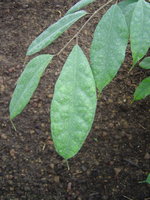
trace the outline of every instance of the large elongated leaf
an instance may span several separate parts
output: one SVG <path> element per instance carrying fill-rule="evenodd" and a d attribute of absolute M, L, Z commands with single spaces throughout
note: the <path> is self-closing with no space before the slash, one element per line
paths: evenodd
<path fill-rule="evenodd" d="M 145 55 L 148 50 L 150 46 L 150 4 L 146 2 L 143 0 L 139 0 L 136 5 L 133 13 L 130 28 L 130 34 L 131 48 L 133 60 L 133 65 L 134 65 Z"/>
<path fill-rule="evenodd" d="M 145 69 L 150 69 L 150 57 L 147 57 L 143 59 L 142 62 L 141 61 L 139 65 L 141 65 L 139 66 Z"/>
<path fill-rule="evenodd" d="M 144 79 L 139 85 L 136 89 L 134 95 L 134 100 L 137 101 L 135 100 L 140 100 L 144 98 L 149 95 L 150 95 L 150 77 L 148 77 Z"/>
<path fill-rule="evenodd" d="M 35 53 L 40 51 L 42 49 L 46 47 L 50 44 L 56 39 L 65 31 L 73 24 L 87 13 L 86 11 L 79 11 L 72 14 L 67 15 L 63 17 L 55 23 L 54 24 L 50 26 L 35 39 L 31 44 L 28 49 L 27 54 L 27 55 L 31 55 Z"/>
<path fill-rule="evenodd" d="M 72 7 L 67 11 L 66 15 L 72 13 L 76 12 L 77 11 L 91 3 L 95 1 L 96 0 L 81 0 L 78 2 Z"/>
<path fill-rule="evenodd" d="M 51 60 L 53 56 L 48 54 L 43 54 L 32 59 L 26 66 L 20 77 L 17 82 L 17 85 L 13 94 L 10 104 L 9 108 L 10 112 L 10 117 L 11 119 L 15 118 L 18 114 L 20 114 L 27 104 L 32 96 L 33 93 L 37 87 L 40 79 L 46 67 L 47 67 Z"/>
<path fill-rule="evenodd" d="M 123 61 L 125 56 L 125 52 L 128 40 L 129 33 L 128 32 L 128 28 L 125 19 L 124 15 L 123 15 L 121 10 L 117 5 L 113 5 L 106 13 L 102 18 L 98 24 L 95 31 L 94 36 L 91 47 L 90 54 L 91 61 L 91 65 L 96 83 L 97 88 L 98 88 L 100 92 L 114 77 L 118 71 Z"/>
<path fill-rule="evenodd" d="M 95 113 L 96 105 L 96 92 L 95 83 L 92 72 L 89 65 L 88 61 L 80 47 L 77 44 L 73 49 L 68 58 L 64 66 L 55 86 L 54 96 L 52 101 L 51 108 L 51 126 L 52 136 L 56 150 L 63 158 L 68 159 L 72 157 L 79 151 L 91 128 Z"/>

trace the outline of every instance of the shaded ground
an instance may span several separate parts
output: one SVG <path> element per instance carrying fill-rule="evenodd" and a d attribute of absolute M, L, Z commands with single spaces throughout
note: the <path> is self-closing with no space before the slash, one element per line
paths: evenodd
<path fill-rule="evenodd" d="M 71 7 L 76 1 L 74 0 L 67 1 L 63 0 L 58 1 L 38 0 L 24 0 L 19 1 L 15 0 L 0 0 L 0 21 L 1 26 L 0 35 L 1 39 L 0 44 L 0 59 L 1 63 L 0 70 L 0 173 L 0 200 L 74 200 L 124 200 L 128 199 L 133 200 L 146 200 L 150 199 L 150 186 L 147 184 L 140 184 L 139 181 L 144 180 L 149 172 L 150 167 L 150 98 L 131 104 L 132 96 L 135 89 L 139 82 L 150 73 L 137 67 L 129 73 L 128 72 L 131 65 L 131 57 L 129 49 L 124 64 L 114 81 L 104 90 L 101 99 L 98 103 L 96 115 L 92 130 L 83 147 L 79 153 L 69 161 L 70 171 L 68 171 L 66 164 L 56 153 L 54 149 L 50 134 L 49 121 L 49 108 L 53 93 L 54 85 L 66 58 L 74 43 L 74 41 L 60 56 L 55 58 L 53 62 L 46 71 L 34 96 L 22 114 L 17 117 L 14 122 L 18 130 L 15 132 L 9 120 L 9 114 L 8 109 L 11 95 L 15 87 L 15 84 L 23 68 L 24 59 L 27 48 L 31 42 L 44 28 L 53 23 Z M 79 39 L 79 43 L 88 55 L 93 32 L 99 18 L 107 10 L 102 10 L 100 14 L 93 19 L 82 32 Z M 74 35 L 81 24 L 86 20 L 87 16 L 75 25 L 66 33 L 61 37 L 50 47 L 43 51 L 49 53 L 57 53 L 64 45 Z M 88 7 L 88 12 L 92 12 L 99 6 L 107 2 L 103 0 Z"/>

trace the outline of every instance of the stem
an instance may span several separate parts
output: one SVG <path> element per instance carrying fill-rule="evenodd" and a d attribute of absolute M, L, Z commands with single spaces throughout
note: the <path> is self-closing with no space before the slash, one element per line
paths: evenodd
<path fill-rule="evenodd" d="M 24 60 L 23 67 L 24 67 L 28 59 L 28 56 L 26 56 Z"/>
<path fill-rule="evenodd" d="M 10 121 L 15 131 L 17 131 L 15 126 L 12 120 L 10 118 Z"/>
<path fill-rule="evenodd" d="M 67 159 L 66 161 L 65 159 L 68 170 L 70 170 L 70 167 Z"/>
<path fill-rule="evenodd" d="M 56 54 L 57 56 L 60 55 L 63 50 L 77 37 L 84 28 L 95 15 L 101 10 L 109 4 L 115 0 L 111 0 L 109 1 L 94 12 L 89 18 L 83 25 L 79 30 L 69 41 L 70 42 L 67 42 L 63 48 Z"/>

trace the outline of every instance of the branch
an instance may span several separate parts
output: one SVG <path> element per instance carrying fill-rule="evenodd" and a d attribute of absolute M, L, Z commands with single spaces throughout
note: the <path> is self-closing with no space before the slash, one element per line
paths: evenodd
<path fill-rule="evenodd" d="M 83 25 L 79 30 L 69 41 L 70 42 L 67 42 L 63 48 L 55 55 L 58 56 L 59 56 L 64 49 L 76 38 L 77 38 L 80 33 L 89 22 L 97 13 L 109 4 L 115 0 L 111 0 L 109 1 L 94 12 L 89 18 Z"/>

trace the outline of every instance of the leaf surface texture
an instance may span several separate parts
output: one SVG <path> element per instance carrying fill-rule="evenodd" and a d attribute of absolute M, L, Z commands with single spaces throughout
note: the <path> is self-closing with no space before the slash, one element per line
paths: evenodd
<path fill-rule="evenodd" d="M 130 34 L 131 48 L 133 60 L 133 65 L 135 65 L 147 52 L 150 46 L 150 4 L 146 2 L 143 0 L 139 0 L 136 4 L 132 17 L 130 28 Z"/>
<path fill-rule="evenodd" d="M 41 77 L 46 67 L 47 67 L 51 60 L 53 56 L 48 54 L 42 54 L 44 55 L 40 55 L 32 59 L 26 66 L 19 79 L 18 79 L 16 87 L 14 93 L 13 93 L 9 108 L 10 112 L 10 117 L 11 119 L 15 118 L 18 114 L 20 114 L 25 107 L 29 101 L 33 94 L 33 93 L 37 87 Z"/>
<path fill-rule="evenodd" d="M 65 31 L 73 24 L 87 13 L 86 11 L 79 11 L 72 14 L 67 15 L 63 17 L 55 23 L 54 24 L 50 26 L 35 39 L 31 44 L 28 49 L 27 54 L 27 55 L 31 55 L 38 52 L 42 49 L 46 47 L 52 43 L 55 40 Z"/>
<path fill-rule="evenodd" d="M 90 52 L 91 66 L 94 76 L 96 83 L 96 85 L 100 92 L 101 92 L 104 87 L 112 80 L 118 71 L 121 65 L 124 60 L 126 47 L 127 45 L 129 33 L 128 32 L 128 28 L 125 19 L 124 15 L 123 15 L 121 10 L 117 5 L 113 5 L 105 14 L 100 21 L 97 26 L 95 31 L 94 36 L 92 43 Z"/>
<path fill-rule="evenodd" d="M 140 68 L 141 67 L 145 69 L 150 69 L 150 57 L 146 57 L 141 61 L 143 62 L 140 62 L 139 66 L 140 64 Z"/>
<path fill-rule="evenodd" d="M 96 92 L 95 83 L 92 72 L 87 59 L 80 47 L 76 44 L 68 57 L 66 62 L 63 67 L 62 71 L 57 81 L 55 86 L 54 95 L 51 106 L 51 126 L 52 136 L 56 150 L 63 158 L 68 159 L 72 157 L 79 151 L 91 128 L 93 121 L 95 113 L 96 105 Z"/>

